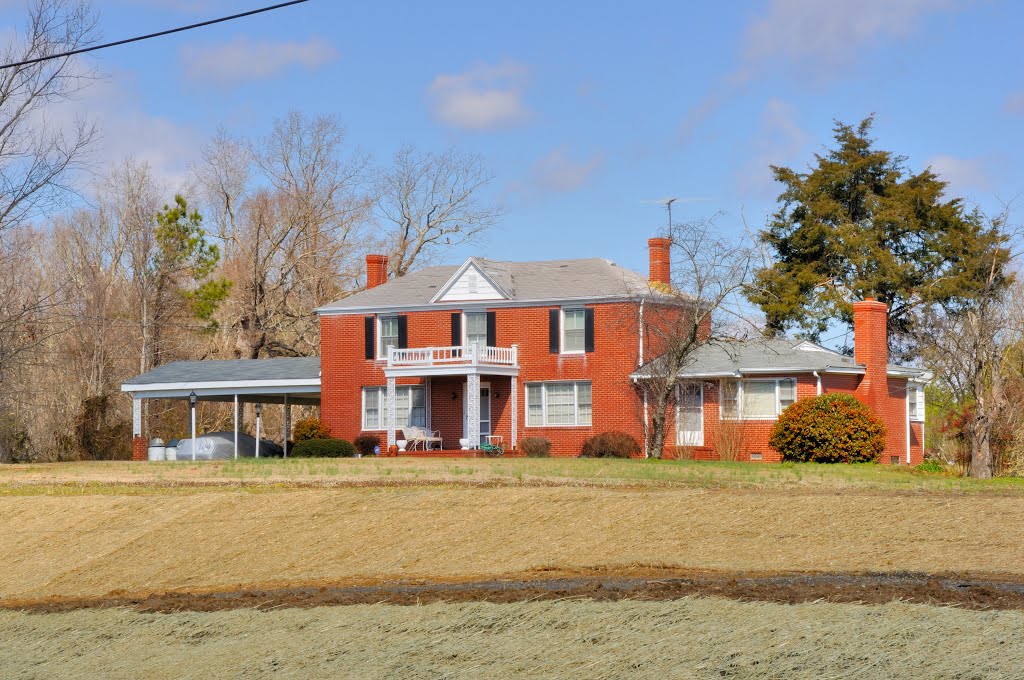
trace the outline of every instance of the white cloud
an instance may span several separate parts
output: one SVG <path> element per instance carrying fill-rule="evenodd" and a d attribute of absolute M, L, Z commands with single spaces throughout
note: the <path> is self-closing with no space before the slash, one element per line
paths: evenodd
<path fill-rule="evenodd" d="M 680 127 L 680 136 L 684 141 L 743 86 L 767 72 L 792 74 L 803 83 L 820 83 L 832 81 L 855 64 L 862 53 L 879 41 L 904 39 L 913 34 L 928 16 L 938 12 L 955 10 L 964 4 L 964 0 L 859 0 L 855 2 L 816 0 L 770 0 L 766 12 L 749 22 L 741 38 L 737 67 L 722 79 L 719 85 L 687 113 Z"/>
<path fill-rule="evenodd" d="M 530 119 L 533 114 L 522 102 L 528 73 L 525 66 L 510 62 L 496 65 L 479 65 L 461 74 L 441 74 L 434 79 L 428 88 L 428 95 L 434 117 L 443 124 L 466 130 L 485 131 L 514 127 Z"/>
<path fill-rule="evenodd" d="M 867 44 L 881 38 L 903 39 L 912 33 L 928 14 L 953 9 L 955 0 L 859 0 L 855 2 L 822 2 L 818 0 L 772 0 L 766 14 L 748 25 L 743 41 L 741 77 L 765 67 L 767 61 L 778 60 L 818 77 L 826 78 L 835 74 L 837 69 L 851 65 Z"/>
<path fill-rule="evenodd" d="M 742 195 L 761 197 L 774 197 L 778 193 L 771 170 L 770 165 L 785 165 L 800 154 L 807 145 L 808 137 L 797 122 L 798 112 L 791 104 L 774 97 L 767 102 L 760 115 L 758 131 L 745 145 L 744 154 L 752 154 L 744 165 L 737 179 L 737 189 Z"/>
<path fill-rule="evenodd" d="M 573 159 L 569 153 L 567 145 L 561 145 L 544 154 L 531 165 L 524 180 L 510 183 L 505 192 L 511 194 L 517 194 L 529 200 L 545 194 L 556 193 L 568 193 L 578 190 L 588 183 L 595 174 L 604 166 L 605 154 L 594 154 L 585 159 Z"/>
<path fill-rule="evenodd" d="M 96 172 L 104 173 L 110 165 L 118 163 L 128 156 L 150 165 L 155 179 L 172 190 L 182 188 L 188 180 L 190 164 L 195 161 L 203 137 L 197 130 L 180 124 L 171 119 L 145 112 L 138 95 L 132 86 L 133 74 L 121 72 L 107 79 L 96 81 L 83 90 L 75 100 L 52 107 L 46 116 L 54 124 L 68 129 L 81 119 L 96 123 L 101 135 L 91 149 L 89 160 Z"/>
<path fill-rule="evenodd" d="M 1002 112 L 1007 115 L 1024 115 L 1024 91 L 1019 91 L 1008 95 L 1004 102 Z"/>
<path fill-rule="evenodd" d="M 252 40 L 246 36 L 237 36 L 228 42 L 209 45 L 185 45 L 180 52 L 189 79 L 219 86 L 231 86 L 247 81 L 266 80 L 280 75 L 289 68 L 300 67 L 311 70 L 319 68 L 335 60 L 339 54 L 331 43 L 321 37 L 312 37 L 305 41 Z"/>
<path fill-rule="evenodd" d="M 991 178 L 987 169 L 989 161 L 980 157 L 960 158 L 949 155 L 938 155 L 931 158 L 927 164 L 936 175 L 949 184 L 946 193 L 947 197 L 964 196 L 981 191 L 989 191 L 992 186 Z"/>

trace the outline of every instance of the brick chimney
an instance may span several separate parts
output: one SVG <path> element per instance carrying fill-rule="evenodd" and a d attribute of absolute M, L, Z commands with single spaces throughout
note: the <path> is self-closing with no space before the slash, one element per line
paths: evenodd
<path fill-rule="evenodd" d="M 651 238 L 648 240 L 649 252 L 649 282 L 653 285 L 670 286 L 670 281 L 671 271 L 670 250 L 671 240 L 667 238 Z"/>
<path fill-rule="evenodd" d="M 888 394 L 887 366 L 888 362 L 887 333 L 887 305 L 870 297 L 853 304 L 854 334 L 854 358 L 857 363 L 865 365 L 865 374 L 856 390 L 855 396 L 868 406 L 877 412 L 883 406 Z"/>
<path fill-rule="evenodd" d="M 386 283 L 388 279 L 388 256 L 377 254 L 368 254 L 366 257 L 367 279 L 366 289 L 370 289 Z"/>

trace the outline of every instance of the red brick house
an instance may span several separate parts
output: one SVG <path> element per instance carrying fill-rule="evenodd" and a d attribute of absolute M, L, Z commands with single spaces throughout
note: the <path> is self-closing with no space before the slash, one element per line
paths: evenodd
<path fill-rule="evenodd" d="M 470 258 L 460 265 L 431 267 L 388 281 L 386 256 L 367 255 L 367 289 L 319 309 L 322 350 L 315 388 L 311 379 L 312 365 L 273 366 L 285 360 L 179 362 L 156 369 L 123 385 L 138 400 L 151 397 L 215 399 L 281 403 L 320 401 L 321 417 L 335 436 L 351 440 L 362 432 L 377 432 L 387 444 L 413 440 L 423 433 L 446 450 L 476 448 L 489 437 L 500 437 L 505 448 L 514 448 L 523 437 L 544 437 L 552 441 L 552 455 L 577 456 L 585 439 L 597 433 L 620 429 L 644 442 L 649 408 L 641 388 L 658 350 L 644 332 L 643 307 L 687 309 L 667 292 L 671 266 L 667 239 L 649 239 L 650 269 L 647 278 L 604 259 L 522 262 Z M 923 386 L 928 377 L 924 370 L 887 364 L 886 305 L 870 300 L 855 304 L 855 355 L 851 358 L 805 341 L 707 342 L 684 370 L 676 414 L 670 414 L 665 454 L 717 458 L 716 447 L 730 446 L 730 458 L 774 461 L 779 457 L 767 447 L 768 432 L 781 410 L 794 400 L 826 392 L 852 392 L 884 418 L 888 433 L 884 463 L 918 463 L 923 457 Z M 192 371 L 206 378 L 198 382 L 178 379 Z M 262 380 L 246 380 L 257 368 Z"/>

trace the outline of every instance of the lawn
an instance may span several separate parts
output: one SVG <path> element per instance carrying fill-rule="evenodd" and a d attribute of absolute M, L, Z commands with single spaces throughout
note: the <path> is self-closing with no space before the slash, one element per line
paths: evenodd
<path fill-rule="evenodd" d="M 153 463 L 95 462 L 0 466 L 0 494 L 71 493 L 179 493 L 241 485 L 262 491 L 309 486 L 440 485 L 478 486 L 483 485 L 526 486 L 565 485 L 616 487 L 663 488 L 913 492 L 1024 496 L 1024 478 L 980 480 L 898 466 L 869 465 L 765 464 L 714 462 L 596 459 L 433 459 L 379 458 L 371 459 L 272 459 L 193 463 L 186 461 Z"/>

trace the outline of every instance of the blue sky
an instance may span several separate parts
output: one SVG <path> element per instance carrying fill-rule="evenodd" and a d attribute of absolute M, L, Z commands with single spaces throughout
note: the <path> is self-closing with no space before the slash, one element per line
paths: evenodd
<path fill-rule="evenodd" d="M 313 0 L 302 5 L 225 24 L 95 53 L 91 59 L 108 77 L 75 102 L 75 112 L 97 119 L 105 133 L 96 159 L 106 164 L 128 154 L 147 161 L 172 185 L 184 177 L 204 141 L 220 126 L 242 135 L 261 135 L 290 110 L 335 115 L 347 127 L 350 144 L 384 162 L 405 142 L 430 151 L 450 147 L 482 155 L 496 176 L 487 196 L 508 212 L 484 243 L 452 254 L 453 261 L 473 252 L 501 259 L 601 256 L 645 272 L 647 240 L 666 220 L 658 199 L 672 195 L 702 200 L 677 204 L 675 215 L 682 219 L 724 211 L 722 230 L 739 235 L 744 214 L 751 229 L 760 227 L 778 192 L 770 180 L 769 163 L 805 166 L 830 138 L 833 117 L 854 123 L 874 111 L 879 145 L 907 156 L 914 170 L 929 164 L 953 184 L 951 189 L 990 210 L 1024 192 L 1024 59 L 1018 45 L 1024 4 L 1009 1 L 913 0 L 830 2 L 798 0 L 716 3 L 651 2 L 613 3 L 349 3 Z M 96 2 L 105 39 L 112 40 L 272 4 L 268 0 L 103 0 Z M 22 0 L 0 0 L 0 24 L 12 29 L 24 12 Z"/>

